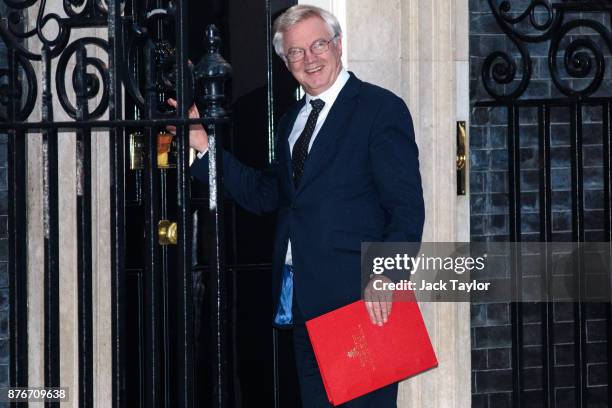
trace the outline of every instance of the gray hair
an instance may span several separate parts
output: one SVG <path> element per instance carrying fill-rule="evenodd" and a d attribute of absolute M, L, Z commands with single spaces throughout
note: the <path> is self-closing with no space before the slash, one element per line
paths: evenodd
<path fill-rule="evenodd" d="M 274 21 L 273 28 L 273 45 L 276 53 L 286 62 L 283 47 L 283 39 L 284 33 L 288 31 L 292 26 L 309 18 L 314 17 L 319 17 L 325 22 L 335 42 L 342 36 L 342 30 L 340 24 L 335 16 L 331 13 L 321 8 L 310 5 L 296 5 L 289 8 Z"/>

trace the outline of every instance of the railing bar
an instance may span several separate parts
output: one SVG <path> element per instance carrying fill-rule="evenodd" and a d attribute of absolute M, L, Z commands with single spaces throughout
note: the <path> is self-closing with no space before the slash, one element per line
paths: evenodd
<path fill-rule="evenodd" d="M 602 129 L 603 158 L 604 198 L 604 240 L 608 242 L 608 266 L 612 264 L 612 259 L 609 255 L 612 254 L 612 208 L 611 193 L 612 171 L 611 167 L 612 149 L 612 131 L 611 127 L 612 119 L 612 103 L 607 102 L 602 105 L 603 128 Z M 607 362 L 612 361 L 612 300 L 609 299 L 606 311 L 607 341 Z M 612 402 L 612 371 L 608 368 L 607 373 L 607 393 L 608 401 Z M 612 293 L 612 277 L 610 277 L 608 293 Z"/>
<path fill-rule="evenodd" d="M 605 240 L 612 243 L 612 197 L 611 193 L 612 173 L 611 163 L 612 155 L 612 130 L 611 126 L 612 122 L 612 102 L 607 102 L 602 106 L 603 116 L 603 145 L 604 193 L 604 215 L 605 223 L 604 228 Z"/>
<path fill-rule="evenodd" d="M 519 242 L 521 238 L 520 158 L 519 125 L 519 108 L 512 104 L 507 106 L 508 114 L 508 132 L 507 136 L 508 158 L 509 203 L 510 243 Z M 513 248 L 511 261 L 514 267 L 513 288 L 515 301 L 511 303 L 512 339 L 512 350 L 513 406 L 517 408 L 522 407 L 523 355 L 523 328 L 522 305 L 519 300 L 522 292 L 522 280 L 520 264 L 520 254 L 517 248 Z"/>
<path fill-rule="evenodd" d="M 224 246 L 223 201 L 222 186 L 220 182 L 221 162 L 222 156 L 219 152 L 221 140 L 219 136 L 220 132 L 217 125 L 210 125 L 207 127 L 209 136 L 209 199 L 210 229 L 211 271 L 208 282 L 209 286 L 211 319 L 213 329 L 211 343 L 214 348 L 210 354 L 214 382 L 213 399 L 216 407 L 223 408 L 227 407 L 229 403 L 228 376 L 227 367 L 227 307 L 226 272 Z"/>
<path fill-rule="evenodd" d="M 272 12 L 270 0 L 266 0 L 266 20 L 265 24 L 266 30 L 266 81 L 267 103 L 267 110 L 268 152 L 268 163 L 271 164 L 276 161 L 275 154 L 275 137 L 274 122 L 275 118 L 274 105 L 273 70 L 273 62 L 274 54 L 272 44 Z"/>
<path fill-rule="evenodd" d="M 557 98 L 543 98 L 521 99 L 512 100 L 511 102 L 514 106 L 521 107 L 537 107 L 543 104 L 546 104 L 550 107 L 570 107 L 574 104 L 579 103 L 585 106 L 600 106 L 610 100 L 608 97 L 585 97 L 581 96 L 579 97 L 567 96 L 569 97 Z M 505 107 L 508 105 L 509 101 L 500 101 L 491 100 L 487 101 L 478 101 L 474 102 L 474 107 Z"/>
<path fill-rule="evenodd" d="M 210 124 L 227 123 L 229 119 L 223 118 L 216 119 L 206 118 L 181 119 L 179 118 L 160 118 L 148 119 L 105 120 L 86 120 L 81 122 L 71 121 L 56 121 L 24 122 L 10 123 L 0 122 L 0 130 L 26 130 L 32 133 L 39 133 L 46 130 L 50 130 L 67 131 L 72 132 L 76 129 L 81 128 L 88 128 L 104 130 L 108 130 L 116 128 L 133 127 L 143 127 L 147 126 L 162 127 L 169 125 Z"/>
<path fill-rule="evenodd" d="M 44 374 L 46 387 L 60 387 L 60 370 L 59 363 L 60 359 L 59 322 L 59 231 L 58 190 L 58 136 L 56 130 L 50 130 L 43 133 L 43 143 L 47 145 L 43 152 L 43 156 L 46 186 L 44 200 L 46 204 L 44 214 L 45 219 L 44 278 L 44 333 L 45 361 Z M 43 70 L 42 93 L 42 120 L 53 121 L 51 69 L 51 62 L 50 51 L 45 45 L 41 52 Z M 58 402 L 45 402 L 45 407 L 60 407 Z"/>
<path fill-rule="evenodd" d="M 175 320 L 170 314 L 170 310 L 174 310 L 171 305 L 173 297 L 170 292 L 171 284 L 169 280 L 169 249 L 167 245 L 163 245 L 159 247 L 159 274 L 161 286 L 161 320 L 160 325 L 162 336 L 161 346 L 162 350 L 161 359 L 163 359 L 163 374 L 162 379 L 163 385 L 164 407 L 169 407 L 173 406 L 171 400 L 173 384 L 178 378 L 171 373 L 173 359 L 177 356 L 171 348 L 171 343 L 173 336 L 175 330 L 170 326 L 171 322 Z M 155 170 L 159 175 L 159 199 L 158 220 L 169 220 L 167 201 L 167 171 L 164 169 L 159 169 Z M 180 382 L 176 386 L 181 387 Z"/>
<path fill-rule="evenodd" d="M 153 408 L 159 407 L 163 397 L 161 388 L 162 384 L 159 336 L 160 332 L 160 281 L 158 257 L 157 224 L 159 219 L 157 204 L 159 202 L 156 135 L 152 127 L 147 127 L 145 131 L 145 147 L 146 155 L 144 177 L 145 237 L 144 311 L 144 406 Z M 157 102 L 156 96 L 153 52 L 154 44 L 149 40 L 145 46 L 145 67 L 147 88 L 146 93 L 146 119 L 154 116 L 154 108 Z"/>
<path fill-rule="evenodd" d="M 79 404 L 81 408 L 93 407 L 93 342 L 92 319 L 92 248 L 91 207 L 91 129 L 78 129 L 77 134 L 77 160 L 82 159 L 81 173 L 77 172 L 77 189 L 77 242 L 78 260 L 77 264 L 78 298 L 78 308 L 79 320 L 78 324 L 79 342 Z M 76 68 L 77 120 L 85 120 L 88 116 L 88 105 L 86 93 L 86 48 L 82 45 L 76 51 Z"/>
<path fill-rule="evenodd" d="M 191 195 L 189 165 L 189 126 L 179 126 L 177 128 L 177 179 L 178 237 L 177 266 L 178 282 L 177 289 L 178 311 L 179 315 L 177 331 L 179 337 L 177 342 L 178 352 L 178 373 L 177 377 L 180 381 L 178 388 L 178 406 L 189 408 L 194 407 L 194 366 L 193 321 L 194 317 L 193 296 L 193 280 L 191 268 L 192 262 L 192 225 L 190 201 Z M 178 72 L 176 88 L 178 101 L 178 117 L 187 119 L 189 107 L 187 83 L 188 70 L 188 29 L 187 25 L 188 17 L 188 2 L 178 2 L 176 16 L 176 32 Z"/>
<path fill-rule="evenodd" d="M 552 199 L 550 144 L 550 108 L 546 105 L 541 105 L 538 109 L 539 136 L 540 190 L 540 240 L 545 243 L 552 241 Z M 545 292 L 546 300 L 542 306 L 542 323 L 543 369 L 544 407 L 551 408 L 555 406 L 554 389 L 554 320 L 553 302 L 549 297 L 551 290 L 550 271 L 551 261 L 547 248 L 543 258 L 544 263 L 542 270 L 542 287 Z"/>
<path fill-rule="evenodd" d="M 584 243 L 584 209 L 583 192 L 582 128 L 582 106 L 579 102 L 570 107 L 571 115 L 570 119 L 571 133 L 571 179 L 572 201 L 572 236 L 574 242 Z M 581 301 L 583 288 L 582 281 L 582 257 L 579 249 L 578 258 L 578 268 L 575 283 L 577 289 L 578 301 L 574 303 L 574 318 L 575 364 L 574 368 L 575 372 L 576 399 L 575 403 L 578 408 L 586 406 L 587 392 L 586 388 L 585 335 L 585 328 L 584 309 Z"/>
<path fill-rule="evenodd" d="M 158 296 L 160 297 L 158 311 L 158 324 L 160 337 L 159 344 L 160 354 L 159 358 L 160 372 L 160 397 L 159 406 L 169 408 L 175 406 L 171 401 L 174 393 L 181 385 L 181 379 L 172 376 L 172 360 L 176 357 L 170 347 L 172 329 L 169 325 L 176 317 L 169 315 L 171 296 L 169 292 L 168 269 L 169 255 L 168 247 L 159 245 L 157 255 L 157 280 L 153 287 L 159 286 Z M 157 217 L 152 221 L 168 220 L 167 205 L 167 175 L 166 171 L 158 168 L 156 149 L 155 160 L 150 162 L 152 170 L 156 176 L 156 184 L 158 190 L 157 201 L 152 205 L 157 207 Z M 157 19 L 154 26 L 155 40 L 167 40 L 166 28 L 166 23 L 161 19 Z M 149 99 L 146 108 L 150 111 L 146 118 L 151 119 L 157 114 L 157 108 L 154 99 Z M 154 58 L 145 60 L 145 64 L 157 72 L 158 63 Z M 151 143 L 157 145 L 160 128 L 153 128 Z M 153 0 L 152 5 L 158 9 L 165 7 L 164 0 Z M 179 1 L 175 3 L 176 7 L 175 13 L 179 14 L 179 7 L 185 6 L 185 2 Z M 175 391 L 173 382 L 177 380 L 179 381 Z M 183 27 L 176 26 L 177 31 L 181 31 Z M 179 52 L 180 47 L 178 43 L 175 50 Z"/>
<path fill-rule="evenodd" d="M 8 129 L 8 159 L 9 200 L 8 207 L 9 258 L 9 307 L 10 331 L 10 386 L 15 387 L 26 387 L 28 383 L 28 336 L 27 313 L 28 297 L 27 282 L 27 259 L 26 198 L 26 146 L 25 139 L 19 130 Z M 17 52 L 13 49 L 7 49 L 9 73 L 9 89 L 16 91 L 19 85 L 17 81 L 18 68 L 17 61 Z M 15 122 L 18 109 L 18 98 L 12 93 L 7 108 L 11 122 Z M 16 407 L 26 407 L 27 403 L 15 403 Z"/>
<path fill-rule="evenodd" d="M 125 196 L 124 133 L 123 128 L 119 126 L 110 129 L 110 159 L 111 201 L 111 250 L 112 330 L 112 408 L 119 408 L 126 407 L 127 396 L 125 386 L 125 374 L 126 314 L 125 300 L 126 296 L 125 247 Z M 123 57 L 122 44 L 122 34 L 120 17 L 121 13 L 121 2 L 116 0 L 108 0 L 108 16 L 109 68 L 109 123 L 121 122 L 122 114 L 122 96 L 121 81 L 116 68 Z"/>
<path fill-rule="evenodd" d="M 279 362 L 279 334 L 277 328 L 273 327 L 272 329 L 273 333 L 273 381 L 274 403 L 274 408 L 280 408 L 280 393 Z"/>

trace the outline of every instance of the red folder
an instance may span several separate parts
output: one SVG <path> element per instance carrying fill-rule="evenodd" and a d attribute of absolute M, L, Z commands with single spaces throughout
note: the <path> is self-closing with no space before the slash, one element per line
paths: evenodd
<path fill-rule="evenodd" d="M 417 303 L 413 301 L 397 301 L 393 303 L 392 310 L 387 323 L 382 326 L 375 325 L 371 322 L 363 300 L 348 305 L 308 321 L 306 325 L 329 400 L 332 405 L 336 406 L 390 384 L 407 378 L 437 366 L 438 363 Z"/>

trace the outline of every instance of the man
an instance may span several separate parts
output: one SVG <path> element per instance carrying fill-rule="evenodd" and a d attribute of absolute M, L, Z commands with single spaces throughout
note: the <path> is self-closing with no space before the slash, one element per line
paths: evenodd
<path fill-rule="evenodd" d="M 299 5 L 286 10 L 274 23 L 274 48 L 307 94 L 279 122 L 276 144 L 278 163 L 268 170 L 258 171 L 244 166 L 228 153 L 223 152 L 223 172 L 226 191 L 242 206 L 255 213 L 278 211 L 273 257 L 273 293 L 275 304 L 273 320 L 276 325 L 292 327 L 300 388 L 304 407 L 330 407 L 304 324 L 307 320 L 353 302 L 361 297 L 360 244 L 365 241 L 421 241 L 424 218 L 424 209 L 418 159 L 411 117 L 403 101 L 389 91 L 361 81 L 342 68 L 342 33 L 337 18 L 318 7 Z M 192 165 L 192 175 L 204 181 L 208 181 L 207 136 L 202 126 L 192 126 L 189 144 L 200 152 L 200 159 Z M 345 407 L 396 407 L 397 383 L 347 403 Z M 388 297 L 365 302 L 373 324 L 383 325 L 392 309 Z M 190 116 L 199 117 L 196 107 L 191 107 Z"/>

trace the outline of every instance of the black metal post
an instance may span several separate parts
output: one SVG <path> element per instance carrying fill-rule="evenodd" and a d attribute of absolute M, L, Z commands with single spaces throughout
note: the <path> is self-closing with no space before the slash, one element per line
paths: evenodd
<path fill-rule="evenodd" d="M 612 185 L 612 169 L 611 165 L 612 155 L 612 103 L 608 102 L 602 105 L 603 129 L 603 148 L 604 190 L 604 218 L 605 222 L 604 231 L 604 239 L 608 241 L 608 254 L 612 254 L 612 197 L 611 193 Z M 606 315 L 607 333 L 607 362 L 612 361 L 612 298 L 608 304 Z M 608 370 L 608 385 L 607 389 L 608 393 L 608 403 L 612 402 L 612 386 L 609 385 L 612 383 L 612 370 Z M 609 283 L 610 287 L 610 293 L 612 293 L 612 276 Z M 608 258 L 608 265 L 612 265 L 612 259 Z"/>
<path fill-rule="evenodd" d="M 10 324 L 10 386 L 15 387 L 26 387 L 28 383 L 28 336 L 27 313 L 28 297 L 27 284 L 27 261 L 26 257 L 27 245 L 26 237 L 27 233 L 26 210 L 26 165 L 27 161 L 25 132 L 12 129 L 8 129 L 8 159 L 9 201 L 8 232 L 10 237 L 9 262 L 9 293 L 10 313 L 9 318 Z M 12 92 L 8 102 L 8 115 L 10 123 L 16 121 L 18 109 L 17 86 L 18 68 L 16 50 L 8 50 L 9 88 Z M 16 407 L 25 407 L 27 403 L 16 403 Z"/>
<path fill-rule="evenodd" d="M 541 304 L 542 336 L 543 396 L 544 407 L 550 408 L 555 406 L 554 381 L 554 300 L 548 297 L 551 292 L 551 267 L 552 259 L 547 249 L 545 254 L 541 254 L 540 258 L 545 263 L 539 267 L 542 272 L 542 287 L 545 292 L 547 301 Z M 539 137 L 539 160 L 540 166 L 539 170 L 540 184 L 539 190 L 540 204 L 540 241 L 549 243 L 552 239 L 552 196 L 550 138 L 550 106 L 543 104 L 538 109 Z"/>
<path fill-rule="evenodd" d="M 272 31 L 272 13 L 270 0 L 266 0 L 266 61 L 267 67 L 266 71 L 267 79 L 266 83 L 268 122 L 268 151 L 269 155 L 268 160 L 269 164 L 275 162 L 275 136 L 274 123 L 275 122 L 274 109 L 273 74 L 272 76 L 274 52 L 272 45 L 273 34 Z"/>
<path fill-rule="evenodd" d="M 211 268 L 207 281 L 207 292 L 211 326 L 210 341 L 211 349 L 209 355 L 210 367 L 209 371 L 212 378 L 213 396 L 212 405 L 218 408 L 229 407 L 229 395 L 230 373 L 228 369 L 228 362 L 230 346 L 228 342 L 229 324 L 227 283 L 225 257 L 225 244 L 223 212 L 222 157 L 222 124 L 227 117 L 222 105 L 225 99 L 224 84 L 231 74 L 231 68 L 220 55 L 219 50 L 221 41 L 216 26 L 208 26 L 206 32 L 207 52 L 196 68 L 195 75 L 204 90 L 202 101 L 204 105 L 203 115 L 215 121 L 207 126 L 208 138 L 209 182 L 209 219 Z"/>
<path fill-rule="evenodd" d="M 134 127 L 143 127 L 150 126 L 163 127 L 167 125 L 202 124 L 215 123 L 215 120 L 204 118 L 198 119 L 159 118 L 150 120 L 146 119 L 120 120 L 113 121 L 107 120 L 85 120 L 81 122 L 71 121 L 53 121 L 31 122 L 19 122 L 12 124 L 0 123 L 0 130 L 8 130 L 12 129 L 19 130 L 24 130 L 30 132 L 43 132 L 48 130 L 67 131 L 73 131 L 80 128 L 87 128 L 103 130 L 110 130 L 115 128 Z"/>
<path fill-rule="evenodd" d="M 126 407 L 125 370 L 126 356 L 125 352 L 126 336 L 126 291 L 125 250 L 125 175 L 124 127 L 112 127 L 110 131 L 111 227 L 111 256 L 112 326 L 112 408 L 121 408 Z M 108 0 L 108 20 L 109 66 L 118 68 L 123 56 L 122 46 L 121 11 L 121 2 L 117 0 Z M 116 121 L 122 119 L 122 101 L 121 80 L 119 68 L 109 70 L 109 121 Z"/>
<path fill-rule="evenodd" d="M 93 407 L 93 353 L 92 308 L 92 263 L 91 192 L 91 129 L 78 129 L 77 134 L 77 168 L 82 170 L 77 172 L 77 232 L 78 254 L 77 266 L 78 276 L 78 310 L 79 320 L 78 324 L 79 338 L 79 403 L 82 408 Z M 88 116 L 86 59 L 87 53 L 85 46 L 81 43 L 76 52 L 75 82 L 76 86 L 77 108 L 76 120 L 85 120 Z M 80 167 L 78 162 L 81 161 Z"/>
<path fill-rule="evenodd" d="M 177 289 L 178 312 L 177 343 L 178 369 L 177 404 L 182 407 L 189 408 L 194 406 L 194 361 L 193 295 L 192 290 L 193 286 L 192 271 L 192 224 L 190 200 L 191 196 L 189 169 L 189 126 L 177 126 L 177 176 L 178 240 L 177 273 L 178 280 Z M 176 7 L 176 22 L 177 44 L 176 55 L 178 67 L 177 84 L 178 117 L 187 118 L 191 96 L 187 87 L 187 77 L 192 74 L 187 65 L 188 31 L 186 26 L 188 9 L 188 2 L 177 2 Z"/>
<path fill-rule="evenodd" d="M 611 164 L 612 158 L 612 102 L 606 102 L 602 107 L 603 127 L 602 131 L 603 147 L 603 159 L 602 157 L 604 173 L 603 185 L 604 193 L 604 218 L 605 222 L 604 229 L 604 237 L 607 241 L 612 243 L 612 196 L 611 192 L 612 186 L 612 168 Z"/>
<path fill-rule="evenodd" d="M 159 175 L 157 169 L 157 136 L 153 127 L 147 127 L 145 131 L 145 149 L 146 155 L 144 176 L 145 182 L 144 194 L 145 212 L 145 241 L 146 253 L 144 283 L 144 383 L 144 406 L 153 408 L 159 407 L 164 397 L 161 393 L 162 380 L 161 351 L 159 342 L 161 330 L 160 309 L 162 299 L 161 294 L 158 254 L 158 237 L 157 226 L 159 219 L 158 209 L 159 197 Z M 154 51 L 155 45 L 150 39 L 145 46 L 146 98 L 146 118 L 154 118 L 157 99 L 155 73 Z"/>
<path fill-rule="evenodd" d="M 582 103 L 573 103 L 570 108 L 571 115 L 570 119 L 571 135 L 571 175 L 572 197 L 572 241 L 580 243 L 585 242 L 584 227 L 584 198 L 583 185 L 582 120 Z M 586 323 L 584 313 L 584 304 L 582 303 L 583 283 L 582 269 L 583 265 L 583 259 L 580 247 L 576 256 L 578 269 L 574 271 L 577 300 L 574 304 L 574 325 L 575 359 L 574 364 L 575 374 L 576 398 L 575 407 L 584 407 L 587 403 L 586 342 Z"/>
<path fill-rule="evenodd" d="M 273 358 L 273 381 L 274 403 L 274 408 L 280 408 L 280 392 L 279 353 L 279 333 L 277 328 L 273 327 L 272 330 L 272 334 L 273 342 L 272 346 Z"/>
<path fill-rule="evenodd" d="M 612 201 L 611 197 L 612 183 L 612 168 L 610 167 L 612 155 L 612 130 L 610 127 L 612 123 L 612 103 L 608 102 L 602 105 L 603 128 L 602 131 L 603 147 L 604 189 L 604 240 L 608 240 L 608 255 L 612 254 Z M 608 330 L 607 353 L 607 362 L 612 361 L 612 298 L 608 303 L 606 310 L 606 325 Z M 612 402 L 612 388 L 610 385 L 612 382 L 612 370 L 608 370 L 608 402 Z M 609 282 L 610 288 L 610 293 L 612 293 L 612 277 Z M 608 258 L 608 265 L 612 265 L 612 258 Z"/>
<path fill-rule="evenodd" d="M 507 105 L 508 125 L 507 141 L 508 155 L 509 207 L 510 242 L 521 242 L 521 236 L 520 156 L 519 119 L 519 107 L 512 105 Z M 512 257 L 510 261 L 514 267 L 513 284 L 514 301 L 510 304 L 512 327 L 512 347 L 513 389 L 513 406 L 517 408 L 522 407 L 523 375 L 523 322 L 522 305 L 520 301 L 522 290 L 521 259 L 519 248 L 513 247 L 511 251 Z"/>
<path fill-rule="evenodd" d="M 44 209 L 45 241 L 44 256 L 45 260 L 44 271 L 44 309 L 45 381 L 45 387 L 60 387 L 59 355 L 60 351 L 59 332 L 59 220 L 58 197 L 58 142 L 57 131 L 49 130 L 43 133 L 43 142 L 46 146 L 43 152 L 45 189 L 44 197 L 45 205 Z M 51 69 L 51 57 L 49 48 L 45 45 L 41 51 L 43 66 L 43 79 L 42 119 L 48 121 L 53 121 Z M 45 407 L 60 407 L 58 402 L 46 402 Z"/>

